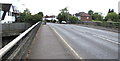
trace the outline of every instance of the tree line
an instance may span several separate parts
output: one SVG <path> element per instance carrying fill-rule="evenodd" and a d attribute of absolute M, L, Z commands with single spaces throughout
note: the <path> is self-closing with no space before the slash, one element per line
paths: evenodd
<path fill-rule="evenodd" d="M 101 13 L 94 12 L 96 13 L 93 12 L 95 11 L 89 10 L 88 13 L 90 15 L 91 15 L 93 20 L 98 21 L 109 21 L 116 22 L 120 22 L 120 14 L 115 13 L 114 10 L 115 9 L 109 9 L 107 14 L 104 18 Z"/>
<path fill-rule="evenodd" d="M 102 13 L 95 12 L 91 10 L 88 11 L 88 13 L 92 18 L 92 20 L 97 21 L 109 21 L 116 22 L 120 22 L 120 14 L 115 13 L 114 10 L 115 9 L 109 9 L 107 14 L 104 18 L 102 15 Z M 21 12 L 19 16 L 16 21 L 17 22 L 24 22 L 31 23 L 35 23 L 39 21 L 42 21 L 43 15 L 44 17 L 43 12 L 39 12 L 36 14 L 32 15 L 29 10 L 29 9 L 26 8 L 22 14 Z M 68 23 L 75 23 L 80 21 L 77 17 L 69 13 L 68 9 L 67 8 L 66 6 L 65 8 L 61 9 L 59 14 L 58 14 L 57 18 L 59 21 L 60 24 L 62 21 L 66 21 Z"/>
<path fill-rule="evenodd" d="M 38 13 L 33 15 L 31 14 L 29 9 L 26 8 L 23 13 L 20 13 L 19 17 L 18 17 L 16 22 L 24 22 L 33 24 L 39 21 L 42 21 L 43 16 L 43 12 L 38 12 Z"/>
<path fill-rule="evenodd" d="M 92 18 L 93 21 L 107 21 L 116 22 L 120 22 L 120 13 L 118 14 L 114 12 L 114 9 L 109 9 L 107 15 L 105 17 L 101 15 L 103 14 L 101 13 L 95 12 L 91 10 L 88 11 L 88 13 Z M 74 22 L 80 21 L 77 17 L 69 13 L 68 9 L 66 8 L 68 7 L 61 9 L 59 14 L 58 14 L 57 18 L 61 24 L 62 21 L 66 21 L 68 23 L 76 23 Z"/>

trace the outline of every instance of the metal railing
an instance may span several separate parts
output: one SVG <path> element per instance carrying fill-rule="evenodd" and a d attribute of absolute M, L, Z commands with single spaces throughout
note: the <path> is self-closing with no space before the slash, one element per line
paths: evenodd
<path fill-rule="evenodd" d="M 12 41 L 5 46 L 1 49 L 0 50 L 0 59 L 3 61 L 12 61 L 13 59 L 17 59 L 17 61 L 21 61 L 21 59 L 25 59 L 25 57 L 31 44 L 33 39 L 34 39 L 35 36 L 37 31 L 39 28 L 41 24 L 41 22 L 38 22 L 32 26 L 24 32 L 17 37 Z"/>

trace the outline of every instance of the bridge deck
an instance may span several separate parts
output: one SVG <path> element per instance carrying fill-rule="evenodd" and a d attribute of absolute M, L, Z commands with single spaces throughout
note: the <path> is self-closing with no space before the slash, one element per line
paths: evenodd
<path fill-rule="evenodd" d="M 63 42 L 62 44 L 61 40 L 57 34 L 47 25 L 43 25 L 38 31 L 38 33 L 37 33 L 32 45 L 31 52 L 29 56 L 29 59 L 71 59 L 74 57 L 70 56 L 72 55 L 68 53 L 68 52 L 63 45 Z"/>

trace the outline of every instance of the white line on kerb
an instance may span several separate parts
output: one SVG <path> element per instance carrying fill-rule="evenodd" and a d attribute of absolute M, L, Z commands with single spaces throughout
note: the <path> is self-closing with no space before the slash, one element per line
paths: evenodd
<path fill-rule="evenodd" d="M 96 35 L 92 35 L 94 36 L 105 40 L 116 44 L 120 44 L 119 42 L 113 41 L 102 36 Z"/>
<path fill-rule="evenodd" d="M 53 28 L 52 28 L 55 32 L 63 41 L 71 50 L 79 59 L 83 60 L 83 58 L 79 56 L 77 52 L 72 48 L 62 36 Z"/>

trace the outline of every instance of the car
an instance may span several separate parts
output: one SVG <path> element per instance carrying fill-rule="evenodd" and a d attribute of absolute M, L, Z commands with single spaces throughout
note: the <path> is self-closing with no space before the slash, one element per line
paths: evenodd
<path fill-rule="evenodd" d="M 67 24 L 67 22 L 66 21 L 62 21 L 61 24 Z"/>

